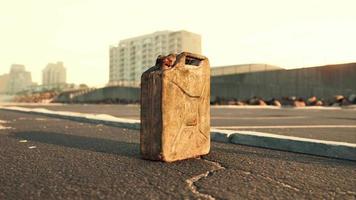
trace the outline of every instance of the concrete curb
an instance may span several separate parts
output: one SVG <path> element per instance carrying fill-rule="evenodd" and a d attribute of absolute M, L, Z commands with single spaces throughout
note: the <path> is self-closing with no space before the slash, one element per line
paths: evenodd
<path fill-rule="evenodd" d="M 82 122 L 96 123 L 114 126 L 116 127 L 134 129 L 139 130 L 140 128 L 140 120 L 128 119 L 122 118 L 118 118 L 110 115 L 102 114 L 88 114 L 72 112 L 58 111 L 53 111 L 41 108 L 35 108 L 11 107 L 0 107 L 0 109 L 5 110 L 26 113 L 37 114 L 64 119 L 68 119 L 77 121 Z"/>
<path fill-rule="evenodd" d="M 350 160 L 356 161 L 356 144 L 341 142 L 327 141 L 287 136 L 265 133 L 249 131 L 239 131 L 229 130 L 211 129 L 211 140 L 218 142 L 237 144 L 259 147 L 279 150 L 300 153 Z M 84 122 L 105 124 L 117 127 L 140 130 L 140 120 L 127 119 L 123 118 L 119 118 L 109 115 L 101 114 L 97 115 L 93 114 L 87 114 L 71 112 L 55 111 L 39 108 L 30 109 L 32 108 L 12 107 L 0 107 L 0 109 L 5 110 L 26 113 L 38 114 L 47 116 Z"/>
<path fill-rule="evenodd" d="M 223 130 L 211 129 L 211 137 L 213 141 L 245 145 L 280 150 L 292 152 L 322 156 L 334 158 L 344 159 L 356 161 L 356 144 L 341 142 L 328 141 L 287 136 L 265 133 L 250 131 L 241 131 Z"/>

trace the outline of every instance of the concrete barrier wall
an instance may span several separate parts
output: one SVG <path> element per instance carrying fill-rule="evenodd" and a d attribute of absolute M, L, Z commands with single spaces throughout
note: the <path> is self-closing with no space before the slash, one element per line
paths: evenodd
<path fill-rule="evenodd" d="M 57 102 L 66 103 L 99 103 L 103 102 L 112 103 L 125 103 L 138 102 L 140 98 L 140 90 L 139 88 L 129 87 L 122 87 L 116 86 L 118 87 L 108 87 L 91 90 L 83 91 L 79 91 L 71 93 L 72 92 L 66 92 L 59 95 L 55 101 Z"/>
<path fill-rule="evenodd" d="M 14 95 L 10 95 L 0 94 L 0 102 L 12 102 L 15 97 Z"/>
<path fill-rule="evenodd" d="M 333 65 L 327 66 L 288 70 L 283 70 L 229 75 L 217 76 L 211 77 L 211 101 L 215 101 L 217 97 L 227 99 L 240 99 L 242 100 L 256 96 L 266 99 L 275 98 L 279 98 L 287 96 L 294 96 L 306 98 L 314 95 L 320 98 L 329 98 L 335 95 L 342 95 L 347 96 L 351 94 L 356 94 L 356 62 L 349 64 Z M 75 95 L 71 99 L 69 93 L 59 96 L 60 102 L 69 103 L 94 103 L 103 102 L 112 103 L 139 102 L 140 96 L 140 88 L 114 86 L 94 90 L 90 90 L 86 92 L 81 91 L 79 95 Z"/>
<path fill-rule="evenodd" d="M 135 102 L 139 101 L 140 97 L 140 90 L 139 88 L 127 87 L 104 87 L 106 88 L 102 88 L 95 90 L 91 91 L 85 94 L 83 94 L 73 98 L 74 103 L 75 102 L 88 102 L 88 103 L 92 102 L 94 102 L 92 103 L 105 101 L 106 102 Z"/>
<path fill-rule="evenodd" d="M 266 72 L 262 72 L 239 74 L 232 75 L 216 76 L 211 78 L 211 100 L 213 101 L 218 97 L 228 99 L 246 99 L 255 96 L 267 99 L 274 98 L 279 98 L 287 96 L 294 96 L 307 98 L 314 95 L 320 98 L 329 98 L 335 95 L 343 95 L 347 96 L 356 93 L 356 63 L 351 63 L 349 64 L 333 65 L 318 67 L 287 70 L 282 70 Z"/>

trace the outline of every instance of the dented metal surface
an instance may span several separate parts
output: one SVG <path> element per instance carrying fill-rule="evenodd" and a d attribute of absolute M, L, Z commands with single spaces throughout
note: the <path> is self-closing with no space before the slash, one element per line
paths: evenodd
<path fill-rule="evenodd" d="M 160 56 L 157 59 L 156 65 L 143 73 L 141 80 L 141 133 L 140 142 L 142 156 L 146 159 L 167 161 L 168 162 L 194 157 L 207 154 L 210 149 L 210 66 L 207 57 L 185 52 L 178 55 L 172 54 L 164 57 Z"/>

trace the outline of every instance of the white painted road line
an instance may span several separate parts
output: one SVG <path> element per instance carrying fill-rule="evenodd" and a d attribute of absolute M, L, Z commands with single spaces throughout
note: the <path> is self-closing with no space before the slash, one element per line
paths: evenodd
<path fill-rule="evenodd" d="M 0 130 L 7 129 L 11 129 L 11 127 L 7 127 L 2 125 L 2 124 L 6 124 L 9 122 L 2 120 L 0 120 Z"/>
<path fill-rule="evenodd" d="M 356 161 L 356 144 L 340 142 L 326 141 L 311 139 L 287 136 L 249 131 L 225 130 L 211 129 L 211 137 L 212 141 L 216 141 L 228 143 L 246 145 L 267 148 L 293 152 L 309 154 L 337 158 L 352 160 Z M 0 109 L 21 112 L 28 113 L 32 113 L 67 119 L 89 122 L 99 123 L 113 125 L 118 127 L 134 129 L 140 129 L 140 120 L 136 120 L 120 118 L 108 115 L 99 114 L 99 115 L 79 113 L 58 111 L 52 111 L 45 109 L 33 109 L 17 107 L 0 107 Z M 356 125 L 302 125 L 298 126 L 241 126 L 217 127 L 220 128 L 254 128 L 302 128 L 356 128 Z"/>
<path fill-rule="evenodd" d="M 300 129 L 319 128 L 356 128 L 356 125 L 285 125 L 281 126 L 215 126 L 211 128 L 218 129 Z"/>
<path fill-rule="evenodd" d="M 235 120 L 263 120 L 286 119 L 301 119 L 310 118 L 306 116 L 283 116 L 277 117 L 273 116 L 269 117 L 268 116 L 262 117 L 237 117 L 221 116 L 214 116 L 210 118 L 213 119 L 219 119 L 230 120 L 228 119 Z"/>
<path fill-rule="evenodd" d="M 0 125 L 0 130 L 7 129 L 11 129 L 11 127 L 7 127 Z"/>

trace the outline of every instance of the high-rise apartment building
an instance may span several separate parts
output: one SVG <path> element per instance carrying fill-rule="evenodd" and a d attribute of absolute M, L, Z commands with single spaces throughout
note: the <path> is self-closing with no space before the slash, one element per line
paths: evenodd
<path fill-rule="evenodd" d="M 66 69 L 63 65 L 63 62 L 58 62 L 56 63 L 50 63 L 43 69 L 42 74 L 42 81 L 43 87 L 48 89 L 55 88 L 59 88 L 66 84 Z"/>
<path fill-rule="evenodd" d="M 25 66 L 23 65 L 17 64 L 13 64 L 10 69 L 10 73 L 9 73 L 7 78 L 6 93 L 13 94 L 20 92 L 27 89 L 33 84 L 32 82 L 31 73 L 25 70 Z"/>
<path fill-rule="evenodd" d="M 186 31 L 178 31 L 174 32 L 170 31 L 161 31 L 137 37 L 121 40 L 117 46 L 110 46 L 110 70 L 109 85 L 139 86 L 140 81 L 140 77 L 143 71 L 154 65 L 158 55 L 166 55 L 172 53 L 179 53 L 184 51 L 201 54 L 201 36 L 197 34 Z"/>

